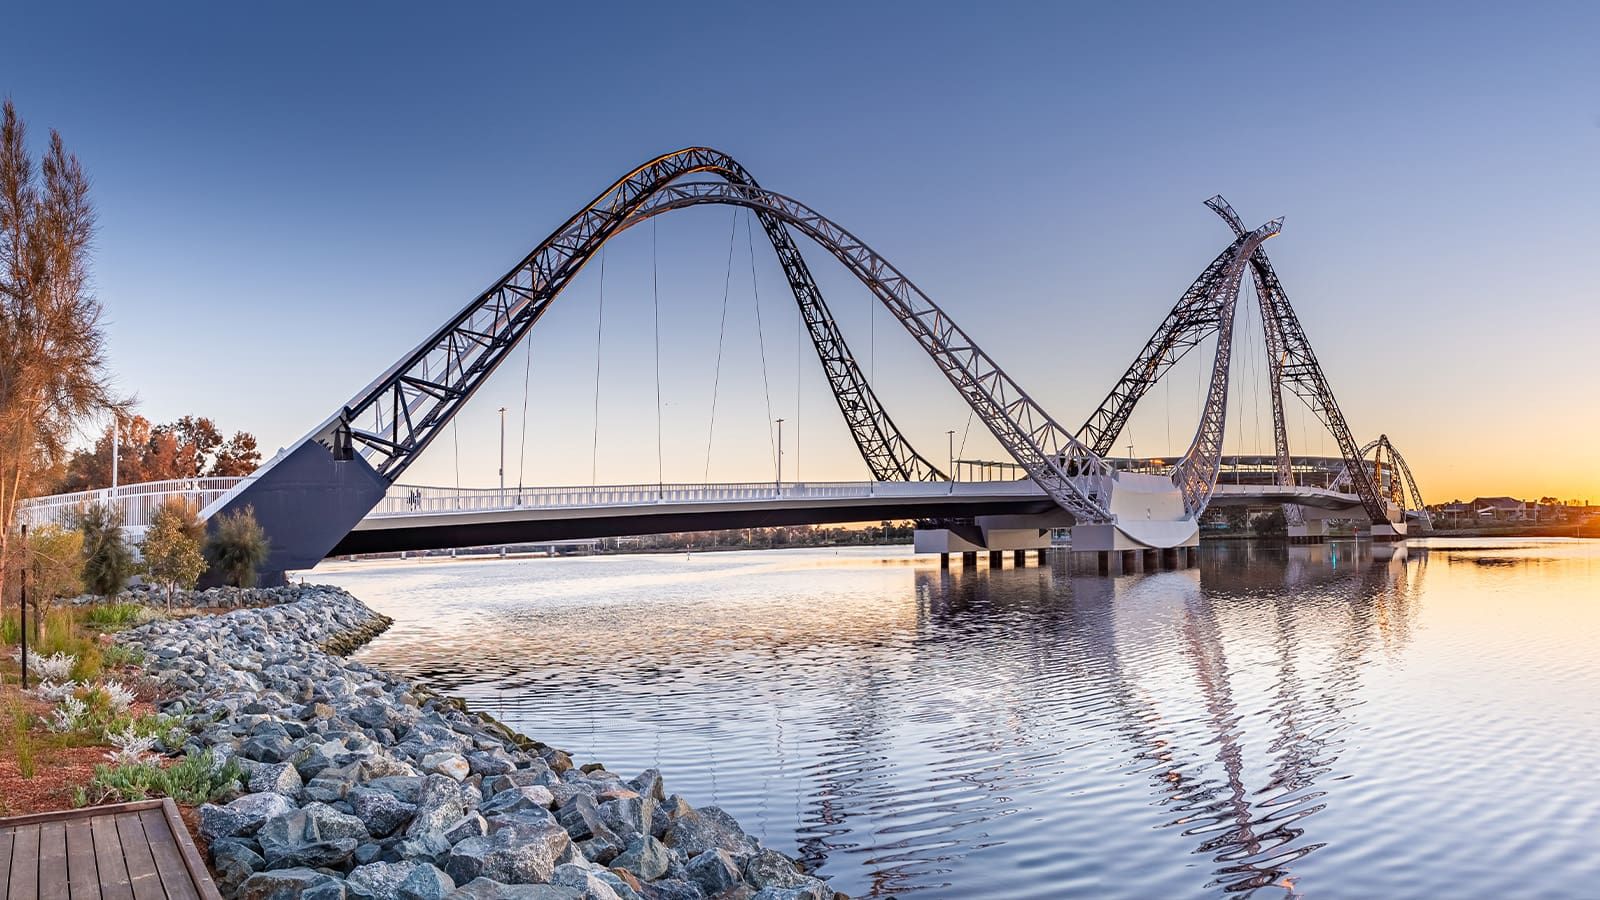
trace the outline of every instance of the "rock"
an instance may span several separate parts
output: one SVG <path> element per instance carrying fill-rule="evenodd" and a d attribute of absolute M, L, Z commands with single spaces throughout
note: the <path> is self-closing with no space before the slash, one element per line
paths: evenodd
<path fill-rule="evenodd" d="M 595 876 L 608 885 L 621 900 L 644 900 L 639 892 L 642 888 L 637 879 L 633 877 L 630 873 L 607 870 L 596 870 Z"/>
<path fill-rule="evenodd" d="M 499 747 L 494 747 L 487 750 L 476 751 L 466 754 L 466 759 L 469 765 L 471 774 L 489 776 L 508 774 L 516 770 L 515 762 L 509 753 Z"/>
<path fill-rule="evenodd" d="M 269 763 L 280 763 L 289 759 L 294 754 L 294 746 L 286 734 L 263 734 L 252 737 L 239 748 L 239 755 L 244 758 Z"/>
<path fill-rule="evenodd" d="M 417 869 L 425 864 L 410 861 L 395 862 L 377 862 L 357 867 L 350 872 L 346 880 L 346 888 L 349 896 L 361 900 L 390 900 L 398 894 L 400 885 Z"/>
<path fill-rule="evenodd" d="M 292 798 L 298 796 L 304 787 L 300 774 L 292 764 L 285 762 L 278 763 L 263 763 L 254 767 L 250 775 L 248 787 L 251 792 L 266 792 L 279 794 Z"/>
<path fill-rule="evenodd" d="M 294 810 L 294 805 L 281 794 L 269 792 L 245 794 L 224 806 L 204 804 L 199 809 L 201 835 L 208 841 L 223 837 L 254 834 L 267 820 Z"/>
<path fill-rule="evenodd" d="M 334 876 L 307 868 L 291 868 L 281 870 L 256 873 L 248 878 L 240 887 L 236 896 L 238 900 L 343 900 L 347 896 L 344 883 Z"/>
<path fill-rule="evenodd" d="M 484 817 L 478 811 L 473 811 L 445 828 L 442 832 L 446 840 L 453 844 L 472 837 L 480 837 L 489 834 L 489 827 Z"/>
<path fill-rule="evenodd" d="M 625 840 L 635 835 L 649 833 L 656 804 L 654 800 L 646 799 L 635 796 L 609 800 L 599 804 L 597 808 L 600 819 L 606 826 Z"/>
<path fill-rule="evenodd" d="M 586 839 L 594 836 L 615 837 L 601 819 L 596 805 L 592 799 L 586 795 L 576 795 L 556 813 L 556 819 L 567 831 L 574 840 Z"/>
<path fill-rule="evenodd" d="M 626 784 L 642 796 L 648 797 L 658 802 L 665 800 L 663 779 L 658 769 L 652 768 L 646 770 Z"/>
<path fill-rule="evenodd" d="M 349 859 L 359 842 L 351 837 L 323 841 L 318 831 L 316 820 L 305 811 L 296 810 L 269 820 L 262 825 L 256 836 L 268 869 L 303 867 L 317 868 L 339 866 Z"/>
<path fill-rule="evenodd" d="M 398 858 L 425 861 L 435 865 L 444 865 L 452 846 L 441 832 L 434 831 L 406 837 L 394 843 L 394 850 Z"/>
<path fill-rule="evenodd" d="M 564 829 L 552 824 L 534 826 L 514 826 L 502 829 L 487 837 L 470 838 L 452 847 L 443 868 L 457 884 L 470 882 L 481 876 L 507 883 L 547 882 L 556 866 L 571 859 L 571 841 Z"/>
<path fill-rule="evenodd" d="M 243 841 L 235 838 L 223 838 L 212 843 L 210 847 L 212 861 L 211 868 L 224 892 L 230 894 L 237 890 L 241 884 L 253 874 L 265 868 L 265 860 Z"/>
<path fill-rule="evenodd" d="M 580 865 L 568 863 L 556 867 L 550 879 L 549 884 L 570 888 L 578 892 L 582 900 L 620 900 L 617 893 L 593 871 Z"/>
<path fill-rule="evenodd" d="M 508 885 L 486 878 L 478 878 L 450 894 L 447 900 L 578 900 L 582 896 L 570 888 L 544 884 Z"/>
<path fill-rule="evenodd" d="M 748 858 L 743 865 L 744 879 L 758 889 L 764 889 L 769 887 L 782 888 L 793 888 L 806 886 L 819 880 L 805 876 L 794 862 L 782 854 L 770 849 L 763 849 Z"/>
<path fill-rule="evenodd" d="M 360 775 L 360 762 L 354 762 L 341 766 L 330 766 L 323 769 L 305 785 L 304 794 L 308 798 L 324 802 L 331 802 L 342 799 L 358 783 Z"/>
<path fill-rule="evenodd" d="M 542 786 L 531 785 L 514 787 L 498 792 L 478 807 L 478 811 L 486 817 L 509 814 L 529 810 L 538 810 L 545 813 L 548 819 L 548 809 L 555 802 L 550 790 Z"/>
<path fill-rule="evenodd" d="M 650 884 L 647 889 L 646 900 L 704 900 L 705 894 L 697 885 L 689 881 L 677 879 L 665 879 Z"/>
<path fill-rule="evenodd" d="M 699 810 L 692 810 L 675 819 L 666 831 L 665 842 L 669 847 L 680 850 L 691 859 L 706 851 L 718 849 L 741 854 L 754 852 L 757 848 L 757 842 L 745 833 L 733 818 L 718 807 L 706 807 Z"/>
<path fill-rule="evenodd" d="M 346 797 L 353 813 L 372 835 L 379 836 L 390 834 L 402 825 L 411 820 L 417 808 L 415 804 L 406 802 L 393 793 L 368 786 L 351 789 Z"/>
<path fill-rule="evenodd" d="M 688 876 L 707 896 L 714 897 L 739 884 L 742 879 L 738 864 L 727 851 L 719 848 L 711 848 L 692 858 L 687 867 Z"/>
<path fill-rule="evenodd" d="M 459 782 L 464 780 L 471 772 L 470 766 L 466 758 L 459 754 L 451 752 L 441 751 L 425 755 L 421 761 L 421 768 L 427 773 L 445 775 Z"/>
<path fill-rule="evenodd" d="M 421 864 L 400 884 L 395 896 L 399 900 L 442 900 L 455 890 L 455 884 L 449 876 L 432 864 Z"/>
<path fill-rule="evenodd" d="M 623 852 L 609 863 L 612 867 L 628 870 L 643 881 L 653 881 L 664 876 L 670 868 L 671 854 L 667 847 L 650 835 L 641 835 L 632 839 Z"/>
<path fill-rule="evenodd" d="M 348 837 L 357 839 L 359 842 L 366 841 L 370 835 L 362 820 L 356 816 L 340 812 L 327 804 L 315 801 L 303 806 L 302 811 L 312 818 L 322 839 L 331 840 Z"/>
<path fill-rule="evenodd" d="M 445 827 L 461 818 L 466 812 L 462 799 L 460 785 L 448 775 L 430 774 L 423 779 L 417 802 L 417 810 L 407 830 L 408 835 L 431 831 L 442 831 Z"/>
<path fill-rule="evenodd" d="M 806 886 L 787 888 L 771 887 L 760 890 L 750 896 L 749 900 L 832 900 L 834 893 L 826 887 L 825 883 L 819 880 L 814 880 L 815 884 Z"/>

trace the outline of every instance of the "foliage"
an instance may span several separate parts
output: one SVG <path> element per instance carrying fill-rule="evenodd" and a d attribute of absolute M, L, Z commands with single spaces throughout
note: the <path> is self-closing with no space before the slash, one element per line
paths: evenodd
<path fill-rule="evenodd" d="M 114 396 L 105 363 L 100 304 L 90 291 L 89 259 L 95 224 L 88 179 L 76 157 L 65 150 L 59 134 L 51 132 L 47 148 L 37 163 L 27 147 L 25 127 L 8 99 L 0 116 L 0 597 L 15 596 L 14 525 L 18 499 L 41 492 L 66 456 L 66 447 L 82 419 L 126 404 Z"/>
<path fill-rule="evenodd" d="M 249 588 L 255 585 L 258 567 L 267 557 L 270 542 L 254 516 L 253 507 L 247 506 L 237 512 L 217 517 L 215 527 L 206 546 L 206 555 L 212 566 L 220 572 L 228 583 L 237 587 Z"/>
<path fill-rule="evenodd" d="M 82 578 L 85 586 L 91 593 L 108 597 L 120 593 L 134 573 L 135 563 L 132 552 L 124 538 L 121 511 L 107 504 L 94 502 L 74 517 L 74 525 L 82 535 L 83 547 Z"/>
<path fill-rule="evenodd" d="M 26 565 L 29 573 L 27 592 L 43 645 L 46 610 L 59 598 L 78 594 L 82 591 L 81 568 L 83 542 L 81 533 L 54 525 L 46 525 L 30 531 L 25 548 Z"/>
<path fill-rule="evenodd" d="M 225 442 L 211 418 L 185 416 L 174 422 L 155 425 L 141 415 L 120 416 L 102 434 L 91 449 L 80 450 L 73 454 L 57 487 L 59 493 L 109 487 L 114 447 L 120 483 L 128 483 L 208 476 L 241 476 L 250 474 L 258 467 L 261 458 L 256 439 L 251 433 L 239 431 Z M 116 428 L 116 438 L 113 442 L 112 428 Z"/>
<path fill-rule="evenodd" d="M 145 762 L 151 755 L 157 740 L 153 735 L 139 735 L 131 726 L 119 732 L 108 732 L 105 739 L 112 745 L 112 749 L 106 753 L 107 758 L 113 765 L 122 766 Z"/>
<path fill-rule="evenodd" d="M 19 773 L 25 778 L 33 778 L 36 769 L 35 750 L 30 732 L 31 718 L 26 709 L 18 699 L 12 698 L 9 702 L 4 716 L 6 728 L 6 744 L 18 767 Z"/>
<path fill-rule="evenodd" d="M 1287 519 L 1282 507 L 1276 507 L 1271 510 L 1254 515 L 1251 520 L 1251 528 L 1257 535 L 1274 535 L 1281 536 L 1287 534 Z"/>
<path fill-rule="evenodd" d="M 30 673 L 42 682 L 47 681 L 62 682 L 68 679 L 76 662 L 76 657 L 59 651 L 46 655 L 40 655 L 30 648 L 27 653 L 27 662 Z"/>
<path fill-rule="evenodd" d="M 131 666 L 138 666 L 143 664 L 145 658 L 143 652 L 137 648 L 124 644 L 112 644 L 103 650 L 103 664 L 110 667 Z"/>
<path fill-rule="evenodd" d="M 19 644 L 21 631 L 20 618 L 16 613 L 8 612 L 0 615 L 0 643 L 9 645 L 14 644 Z"/>
<path fill-rule="evenodd" d="M 135 602 L 110 602 L 94 604 L 88 607 L 83 619 L 84 624 L 106 631 L 117 631 L 146 621 L 153 616 L 152 611 L 141 603 Z"/>
<path fill-rule="evenodd" d="M 167 796 L 184 805 L 196 805 L 218 799 L 239 787 L 243 772 L 231 758 L 225 765 L 219 766 L 209 750 L 202 753 L 189 755 L 182 762 L 165 769 L 155 762 L 146 761 L 112 766 L 102 765 L 96 767 L 94 777 L 79 798 L 87 803 L 124 802 Z"/>
<path fill-rule="evenodd" d="M 175 497 L 163 502 L 153 513 L 141 547 L 150 581 L 166 586 L 168 609 L 175 589 L 192 589 L 207 566 L 205 547 L 205 525 L 200 521 L 195 505 L 187 500 Z"/>

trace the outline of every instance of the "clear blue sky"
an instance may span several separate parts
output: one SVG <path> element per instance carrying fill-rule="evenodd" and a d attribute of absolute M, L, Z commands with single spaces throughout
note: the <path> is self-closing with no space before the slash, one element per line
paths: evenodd
<path fill-rule="evenodd" d="M 597 191 L 638 162 L 683 144 L 712 144 L 738 157 L 769 187 L 805 200 L 873 244 L 943 304 L 1064 422 L 1081 422 L 1191 279 L 1230 236 L 1199 203 L 1220 190 L 1252 222 L 1286 214 L 1286 232 L 1268 246 L 1359 436 L 1392 435 L 1435 498 L 1493 492 L 1600 497 L 1594 339 L 1600 328 L 1600 16 L 1591 5 L 1156 6 L 856 4 L 698 8 L 664 5 L 479 6 L 342 4 L 34 4 L 8 9 L 0 83 L 39 138 L 55 126 L 91 172 L 101 219 L 96 272 L 119 379 L 158 421 L 193 411 L 257 433 L 268 451 L 298 437 L 504 270 Z M 650 232 L 638 228 L 609 249 L 598 459 L 592 459 L 597 269 L 587 269 L 535 337 L 525 479 L 533 484 L 656 478 Z M 667 480 L 702 478 L 731 212 L 699 209 L 661 220 L 659 236 Z M 812 264 L 893 413 L 932 459 L 944 460 L 946 429 L 965 430 L 967 412 L 916 348 L 819 252 Z M 811 359 L 797 392 L 794 312 L 769 251 L 756 244 L 773 416 L 788 416 L 786 469 L 812 479 L 862 474 Z M 735 254 L 711 477 L 766 478 L 772 466 L 742 220 Z M 494 483 L 496 406 L 508 412 L 511 480 L 517 478 L 523 390 L 520 354 L 460 419 L 461 482 Z M 1194 419 L 1193 370 L 1141 411 L 1130 434 L 1141 454 L 1184 442 Z M 1236 392 L 1233 447 L 1271 447 L 1262 399 Z M 441 441 L 407 478 L 448 484 L 457 468 L 453 442 Z M 973 433 L 967 455 L 997 455 L 993 442 Z"/>

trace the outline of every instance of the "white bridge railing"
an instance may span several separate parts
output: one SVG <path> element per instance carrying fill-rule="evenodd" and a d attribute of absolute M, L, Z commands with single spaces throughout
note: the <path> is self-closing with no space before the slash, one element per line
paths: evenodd
<path fill-rule="evenodd" d="M 828 500 L 936 496 L 969 493 L 987 495 L 998 493 L 1029 495 L 1042 493 L 1030 482 L 877 482 L 755 482 L 708 484 L 679 483 L 549 487 L 465 488 L 395 485 L 368 518 L 462 512 L 528 509 L 546 509 L 787 500 Z"/>
<path fill-rule="evenodd" d="M 201 510 L 246 479 L 242 477 L 196 477 L 143 483 L 29 499 L 19 504 L 18 515 L 19 522 L 35 527 L 47 524 L 67 525 L 77 513 L 96 503 L 105 504 L 121 510 L 125 528 L 144 529 L 158 505 L 173 497 L 186 498 Z"/>

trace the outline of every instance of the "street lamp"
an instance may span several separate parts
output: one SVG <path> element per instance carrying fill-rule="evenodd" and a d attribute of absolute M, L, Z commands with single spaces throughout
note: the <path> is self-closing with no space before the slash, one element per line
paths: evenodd
<path fill-rule="evenodd" d="M 505 419 L 506 407 L 501 406 L 498 410 L 500 419 L 500 447 L 499 470 L 499 486 L 500 500 L 503 505 L 505 477 Z"/>
<path fill-rule="evenodd" d="M 949 445 L 949 458 L 950 480 L 957 481 L 954 457 L 954 438 L 955 430 L 947 430 L 947 434 Z"/>
<path fill-rule="evenodd" d="M 781 418 L 776 419 L 777 431 L 777 462 L 775 482 L 775 489 L 781 496 L 783 442 L 782 437 L 783 433 L 782 426 L 785 420 Z"/>

